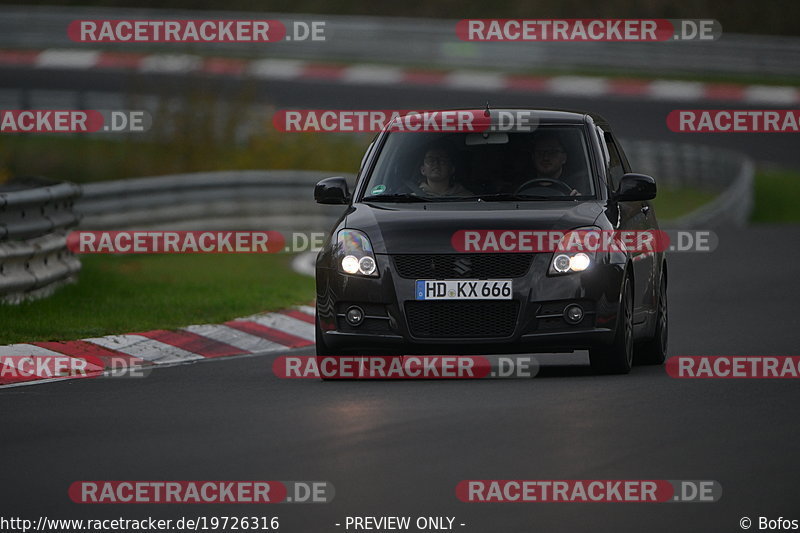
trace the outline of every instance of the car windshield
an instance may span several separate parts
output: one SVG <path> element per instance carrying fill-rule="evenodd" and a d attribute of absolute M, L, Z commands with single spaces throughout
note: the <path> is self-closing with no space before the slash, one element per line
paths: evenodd
<path fill-rule="evenodd" d="M 409 132 L 389 133 L 362 196 L 363 201 L 385 202 L 556 200 L 578 200 L 595 198 L 595 185 L 592 177 L 583 126 L 575 125 L 542 126 L 531 132 L 453 133 Z"/>

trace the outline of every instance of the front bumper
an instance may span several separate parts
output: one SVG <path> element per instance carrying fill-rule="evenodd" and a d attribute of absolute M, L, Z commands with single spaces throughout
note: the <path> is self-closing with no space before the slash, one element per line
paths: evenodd
<path fill-rule="evenodd" d="M 552 254 L 542 253 L 532 255 L 531 265 L 525 275 L 508 279 L 513 279 L 512 300 L 481 300 L 461 305 L 438 301 L 415 301 L 415 279 L 400 277 L 391 255 L 376 254 L 380 277 L 368 278 L 342 274 L 333 265 L 317 264 L 317 312 L 324 341 L 329 348 L 343 352 L 369 355 L 392 354 L 468 354 L 560 352 L 611 344 L 616 327 L 624 265 L 596 263 L 585 272 L 558 276 L 547 275 Z M 571 325 L 561 317 L 564 306 L 575 302 L 585 310 L 584 318 L 577 324 Z M 355 304 L 364 310 L 365 320 L 358 326 L 350 326 L 344 318 L 345 309 Z"/>

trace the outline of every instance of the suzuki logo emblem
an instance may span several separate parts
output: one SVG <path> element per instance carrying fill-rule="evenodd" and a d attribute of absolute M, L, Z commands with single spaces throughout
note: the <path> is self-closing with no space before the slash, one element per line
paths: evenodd
<path fill-rule="evenodd" d="M 454 270 L 460 275 L 464 275 L 468 273 L 472 270 L 471 267 L 471 260 L 468 258 L 458 258 L 454 263 Z"/>

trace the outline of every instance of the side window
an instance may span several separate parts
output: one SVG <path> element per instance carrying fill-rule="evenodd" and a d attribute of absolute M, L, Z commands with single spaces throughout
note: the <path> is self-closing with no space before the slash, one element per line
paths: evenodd
<path fill-rule="evenodd" d="M 604 132 L 599 126 L 595 126 L 595 133 L 597 137 L 600 147 L 602 151 L 604 167 L 605 165 L 606 169 L 609 162 L 609 153 L 604 138 Z"/>
<path fill-rule="evenodd" d="M 609 153 L 610 160 L 609 165 L 609 179 L 611 188 L 615 191 L 618 186 L 622 177 L 625 173 L 623 159 L 611 134 L 606 132 L 604 133 L 604 137 Z"/>

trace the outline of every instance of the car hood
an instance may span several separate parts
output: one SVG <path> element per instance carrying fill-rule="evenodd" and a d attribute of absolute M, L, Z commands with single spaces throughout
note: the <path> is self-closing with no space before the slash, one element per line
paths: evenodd
<path fill-rule="evenodd" d="M 536 202 L 476 202 L 467 204 L 460 202 L 399 204 L 376 204 L 359 203 L 354 205 L 344 221 L 344 227 L 364 231 L 368 236 L 376 253 L 400 254 L 405 253 L 442 253 L 455 252 L 450 239 L 457 230 L 567 230 L 593 224 L 605 207 L 598 201 L 571 202 L 567 201 L 541 201 Z"/>

